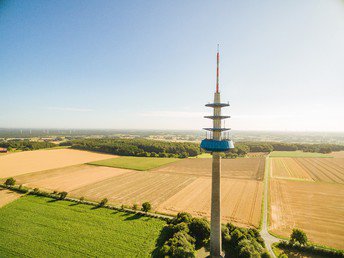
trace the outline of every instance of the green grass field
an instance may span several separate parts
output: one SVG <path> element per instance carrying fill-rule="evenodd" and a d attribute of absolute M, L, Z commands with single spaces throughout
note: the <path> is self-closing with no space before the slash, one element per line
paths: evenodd
<path fill-rule="evenodd" d="M 7 205 L 0 209 L 0 257 L 150 257 L 151 253 L 155 248 L 156 241 L 165 222 L 159 219 L 120 212 L 103 208 L 95 209 L 91 206 L 64 201 L 57 201 L 47 198 L 32 196 L 25 196 Z"/>
<path fill-rule="evenodd" d="M 114 167 L 119 168 L 130 169 L 142 171 L 149 170 L 166 164 L 174 162 L 181 159 L 173 158 L 169 158 L 137 157 L 118 157 L 120 158 L 115 158 L 97 161 L 89 163 L 88 164 L 101 166 Z"/>
<path fill-rule="evenodd" d="M 195 157 L 190 157 L 193 158 L 212 158 L 212 155 L 209 153 L 203 153 L 199 155 L 198 155 Z"/>
<path fill-rule="evenodd" d="M 283 157 L 308 158 L 332 158 L 332 156 L 327 154 L 317 153 L 308 152 L 296 151 L 274 151 L 270 153 L 269 157 Z"/>

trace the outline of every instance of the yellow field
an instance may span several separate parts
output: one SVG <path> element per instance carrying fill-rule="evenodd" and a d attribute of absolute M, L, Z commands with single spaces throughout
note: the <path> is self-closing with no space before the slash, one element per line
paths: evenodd
<path fill-rule="evenodd" d="M 264 175 L 265 163 L 265 158 L 239 158 L 235 159 L 221 159 L 221 176 L 224 178 L 241 179 L 245 179 L 262 180 Z M 211 173 L 212 159 L 200 159 L 195 158 L 193 159 L 186 159 L 163 166 L 153 170 L 153 171 L 161 173 L 167 173 L 189 175 L 198 176 L 211 177 Z"/>
<path fill-rule="evenodd" d="M 319 182 L 344 183 L 344 158 L 271 158 L 271 172 L 273 178 L 286 179 L 296 179 L 308 181 Z"/>
<path fill-rule="evenodd" d="M 227 179 L 223 178 L 221 182 L 221 200 L 222 216 L 223 222 L 232 222 L 237 225 L 258 227 L 260 221 L 261 205 L 262 199 L 263 183 L 259 181 L 249 180 L 239 180 Z M 191 213 L 192 215 L 210 218 L 211 190 L 211 178 L 201 177 L 196 180 L 170 198 L 162 204 L 158 206 L 158 211 L 175 214 L 181 211 L 185 211 Z"/>
<path fill-rule="evenodd" d="M 94 161 L 116 157 L 117 156 L 91 152 L 75 150 L 71 149 L 56 149 L 54 150 L 46 150 L 28 151 L 15 153 L 7 155 L 0 156 L 0 178 L 4 178 L 16 176 L 22 174 L 39 171 L 57 168 L 79 164 Z"/>
<path fill-rule="evenodd" d="M 276 179 L 272 179 L 270 184 L 271 224 L 270 230 L 274 233 L 288 238 L 293 228 L 301 228 L 306 232 L 310 241 L 321 244 L 341 249 L 344 249 L 344 207 L 343 203 L 344 197 L 344 185 L 340 184 L 318 183 L 295 181 Z"/>
<path fill-rule="evenodd" d="M 174 214 L 183 210 L 199 216 L 210 217 L 211 159 L 186 159 L 165 165 L 151 171 L 138 171 L 100 166 L 80 164 L 92 160 L 108 158 L 108 155 L 64 149 L 58 150 L 23 152 L 18 156 L 11 154 L 12 158 L 0 161 L 0 165 L 6 165 L 9 169 L 2 173 L 2 177 L 14 176 L 18 184 L 50 191 L 67 191 L 69 196 L 78 198 L 83 197 L 89 200 L 99 201 L 104 198 L 108 199 L 110 204 L 121 205 L 141 204 L 146 201 L 151 203 L 154 210 L 165 213 Z M 265 166 L 265 158 L 241 158 L 236 160 L 222 159 L 223 178 L 222 183 L 222 214 L 223 222 L 233 222 L 238 225 L 249 227 L 259 227 L 263 186 L 262 180 Z M 40 155 L 43 161 L 38 163 Z"/>

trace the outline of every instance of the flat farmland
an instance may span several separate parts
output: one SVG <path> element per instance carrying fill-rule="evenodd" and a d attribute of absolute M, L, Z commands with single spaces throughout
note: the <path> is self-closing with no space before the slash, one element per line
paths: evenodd
<path fill-rule="evenodd" d="M 78 197 L 83 196 L 87 199 L 97 200 L 98 201 L 104 198 L 108 199 L 110 203 L 119 205 L 123 204 L 128 205 L 137 204 L 141 204 L 146 201 L 150 202 L 155 210 L 160 203 L 165 201 L 188 185 L 196 179 L 197 177 L 181 175 L 163 174 L 147 172 L 128 171 L 130 172 L 123 174 L 85 186 L 71 192 L 70 194 Z"/>
<path fill-rule="evenodd" d="M 49 190 L 66 191 L 68 192 L 79 188 L 123 174 L 130 173 L 130 170 L 118 169 L 106 167 L 100 167 L 88 165 L 77 165 L 73 166 L 49 170 L 36 172 L 20 175 L 14 178 L 17 180 L 17 184 L 22 184 L 29 187 L 34 188 L 46 189 Z"/>
<path fill-rule="evenodd" d="M 271 173 L 273 178 L 288 179 L 293 179 L 309 181 L 320 182 L 340 183 L 344 183 L 344 158 L 271 158 Z"/>
<path fill-rule="evenodd" d="M 271 225 L 270 230 L 274 233 L 285 237 L 289 236 L 293 228 L 301 228 L 306 232 L 310 241 L 320 244 L 342 249 L 344 249 L 344 207 L 343 203 L 344 197 L 344 185 L 340 184 L 333 184 L 317 182 L 307 182 L 275 179 L 271 179 L 270 184 L 270 197 L 271 213 L 270 217 Z"/>
<path fill-rule="evenodd" d="M 88 200 L 99 201 L 104 198 L 108 199 L 110 204 L 119 205 L 126 205 L 141 204 L 147 201 L 151 203 L 154 211 L 174 214 L 178 212 L 187 211 L 195 215 L 210 218 L 210 194 L 211 172 L 211 159 L 193 158 L 195 159 L 168 160 L 169 164 L 158 162 L 160 167 L 147 171 L 140 171 L 103 166 L 81 164 L 38 171 L 36 166 L 34 172 L 10 175 L 17 179 L 17 184 L 49 191 L 67 191 L 69 196 L 77 198 L 83 197 Z M 264 174 L 265 158 L 240 158 L 235 160 L 229 159 L 222 159 L 222 166 L 223 222 L 230 221 L 238 225 L 248 227 L 258 227 L 260 219 L 263 184 L 261 180 Z M 144 160 L 138 160 L 142 163 L 135 165 L 144 166 L 155 166 L 151 163 L 157 159 L 149 159 L 147 164 Z M 124 159 L 126 165 L 132 166 L 138 159 Z M 55 160 L 48 160 L 53 164 L 46 167 L 53 167 Z M 89 152 L 79 151 L 84 154 Z M 101 161 L 105 158 L 98 157 Z M 110 160 L 112 165 L 114 160 Z"/>
<path fill-rule="evenodd" d="M 4 155 L 0 157 L 0 178 L 4 178 L 16 176 L 22 174 L 45 170 L 57 168 L 90 162 L 94 161 L 107 159 L 117 157 L 112 155 L 96 153 L 92 152 L 75 150 L 71 149 L 55 149 L 53 150 L 47 150 L 27 151 Z"/>
<path fill-rule="evenodd" d="M 221 159 L 222 172 L 221 176 L 224 178 L 245 179 L 262 180 L 264 175 L 265 163 L 265 158 L 239 158 L 235 159 Z M 212 161 L 211 159 L 206 159 L 197 158 L 193 159 L 186 159 L 175 162 L 158 168 L 151 171 L 162 173 L 181 174 L 187 175 L 200 176 L 211 177 Z"/>
<path fill-rule="evenodd" d="M 236 180 L 224 178 L 221 182 L 221 194 L 222 218 L 223 222 L 232 222 L 237 225 L 244 226 L 258 227 L 260 220 L 263 186 L 262 182 L 254 180 Z M 210 218 L 211 190 L 211 178 L 205 177 L 201 177 L 196 180 L 170 198 L 159 206 L 157 210 L 161 212 L 176 214 L 180 211 L 185 211 L 191 213 L 192 215 Z"/>

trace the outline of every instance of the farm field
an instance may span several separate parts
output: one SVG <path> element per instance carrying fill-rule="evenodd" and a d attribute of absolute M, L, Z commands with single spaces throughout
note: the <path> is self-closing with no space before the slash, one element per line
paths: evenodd
<path fill-rule="evenodd" d="M 262 180 L 264 175 L 265 163 L 265 158 L 240 158 L 236 159 L 221 159 L 222 172 L 221 177 L 226 178 L 245 179 Z M 174 163 L 152 170 L 152 171 L 160 173 L 164 173 L 181 174 L 187 175 L 200 176 L 211 177 L 211 172 L 212 160 L 207 158 L 201 159 L 194 158 L 196 159 L 184 159 Z"/>
<path fill-rule="evenodd" d="M 154 210 L 165 213 L 174 214 L 181 211 L 189 211 L 194 215 L 210 217 L 210 203 L 211 159 L 178 159 L 174 162 L 166 164 L 148 171 L 142 171 L 84 164 L 57 168 L 23 174 L 14 176 L 18 184 L 47 191 L 68 191 L 68 196 L 78 198 L 83 197 L 88 200 L 99 201 L 106 197 L 112 205 L 126 205 L 141 204 L 147 201 L 151 203 Z M 241 158 L 235 160 L 226 159 L 222 160 L 223 174 L 223 218 L 224 222 L 231 221 L 240 226 L 258 226 L 261 212 L 262 184 L 261 180 L 264 174 L 265 158 Z M 130 167 L 136 164 L 136 159 L 124 159 Z M 142 160 L 148 158 L 140 158 L 141 164 L 146 165 L 160 159 L 149 159 L 146 164 Z M 190 210 L 183 204 L 191 203 Z M 122 160 L 121 156 L 114 160 Z M 198 192 L 200 196 L 193 194 Z M 196 200 L 201 200 L 201 203 Z"/>
<path fill-rule="evenodd" d="M 221 182 L 221 194 L 222 218 L 223 222 L 230 222 L 230 221 L 239 226 L 245 226 L 258 227 L 260 221 L 263 186 L 262 182 L 254 180 L 236 180 L 223 178 Z M 205 217 L 210 218 L 211 190 L 211 178 L 205 177 L 201 177 L 194 181 L 182 190 L 177 193 L 159 206 L 157 210 L 166 213 L 178 213 L 178 211 L 185 211 L 190 213 L 195 216 Z"/>
<path fill-rule="evenodd" d="M 337 152 L 333 152 L 329 154 L 335 158 L 344 158 L 344 151 L 339 151 Z"/>
<path fill-rule="evenodd" d="M 73 166 L 55 169 L 36 172 L 20 175 L 14 178 L 17 180 L 17 184 L 22 184 L 27 187 L 45 189 L 48 190 L 65 191 L 69 192 L 75 189 L 110 178 L 127 173 L 131 172 L 128 170 L 111 168 L 107 167 L 101 167 L 86 165 L 76 165 Z"/>
<path fill-rule="evenodd" d="M 11 191 L 1 188 L 0 189 L 0 208 L 17 199 L 21 196 L 20 194 L 15 192 Z"/>
<path fill-rule="evenodd" d="M 138 216 L 134 214 L 128 214 L 107 209 L 93 209 L 89 206 L 80 204 L 77 205 L 66 201 L 55 201 L 51 199 L 33 196 L 25 196 L 11 203 L 0 209 L 0 257 L 122 257 L 150 257 L 151 253 L 155 247 L 156 241 L 165 222 L 158 219 Z"/>
<path fill-rule="evenodd" d="M 110 203 L 119 205 L 123 204 L 128 205 L 137 204 L 141 204 L 146 201 L 150 202 L 155 210 L 160 203 L 165 201 L 188 185 L 197 178 L 188 176 L 182 175 L 162 174 L 147 172 L 132 171 L 127 173 L 120 175 L 98 182 L 79 188 L 71 192 L 70 194 L 77 197 L 84 196 L 84 198 L 98 201 L 105 197 L 109 200 Z"/>
<path fill-rule="evenodd" d="M 67 191 L 70 196 L 78 198 L 82 196 L 87 199 L 98 201 L 104 198 L 108 198 L 109 202 L 116 205 L 126 204 L 124 205 L 140 204 L 146 201 L 150 201 L 156 211 L 173 214 L 179 211 L 188 211 L 195 215 L 209 217 L 210 213 L 210 179 L 211 160 L 205 159 L 185 159 L 161 167 L 156 170 L 145 172 L 99 166 L 79 165 L 26 174 L 15 177 L 18 183 L 26 186 L 48 190 Z M 256 159 L 238 159 L 237 167 L 241 166 L 242 171 L 234 170 L 226 170 L 222 184 L 223 192 L 223 218 L 225 222 L 232 220 L 235 224 L 243 226 L 258 226 L 261 212 L 262 182 L 255 180 L 230 180 L 225 177 L 239 177 L 238 173 L 245 173 L 256 180 L 259 172 L 252 169 L 263 169 L 264 160 Z M 186 162 L 188 167 L 196 171 L 198 167 L 203 170 L 203 173 L 180 173 L 184 165 L 175 168 L 175 164 Z M 225 159 L 226 167 L 235 168 L 230 161 Z M 159 169 L 170 169 L 169 172 L 159 172 Z M 209 168 L 204 168 L 204 164 L 208 164 Z M 189 203 L 193 204 L 188 208 Z M 188 161 L 193 161 L 190 165 Z"/>
<path fill-rule="evenodd" d="M 290 157 L 309 158 L 329 158 L 333 157 L 332 154 L 326 154 L 309 152 L 297 151 L 274 151 L 270 153 L 269 157 Z"/>
<path fill-rule="evenodd" d="M 340 183 L 344 183 L 344 159 L 334 158 L 272 158 L 271 161 L 271 173 L 273 178 L 303 180 L 308 181 L 321 182 Z"/>
<path fill-rule="evenodd" d="M 271 212 L 270 219 L 271 223 L 270 232 L 286 237 L 288 237 L 294 227 L 303 229 L 307 234 L 310 241 L 316 243 L 340 249 L 344 249 L 344 208 L 343 204 L 344 194 L 344 184 L 334 184 L 318 182 L 307 182 L 276 179 L 270 179 L 270 200 Z"/>
<path fill-rule="evenodd" d="M 53 150 L 47 150 L 27 151 L 9 154 L 10 155 L 4 155 L 0 157 L 0 178 L 4 178 L 16 176 L 22 174 L 45 170 L 63 167 L 68 166 L 110 158 L 117 157 L 112 155 L 69 149 L 55 149 Z"/>
<path fill-rule="evenodd" d="M 119 168 L 130 169 L 142 171 L 149 170 L 167 164 L 180 160 L 176 158 L 166 158 L 144 157 L 123 157 L 122 155 L 122 157 L 103 160 L 88 163 L 91 165 L 103 166 Z"/>

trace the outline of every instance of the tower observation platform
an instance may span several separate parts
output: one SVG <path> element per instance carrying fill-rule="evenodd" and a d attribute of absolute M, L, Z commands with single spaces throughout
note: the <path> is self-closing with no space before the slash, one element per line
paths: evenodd
<path fill-rule="evenodd" d="M 214 102 L 206 104 L 205 106 L 213 108 L 213 115 L 209 116 L 203 116 L 206 118 L 213 120 L 213 128 L 202 128 L 205 130 L 210 132 L 206 137 L 206 139 L 203 139 L 200 147 L 206 151 L 211 153 L 214 152 L 226 152 L 235 147 L 232 141 L 229 137 L 229 133 L 225 133 L 231 129 L 229 128 L 222 127 L 222 120 L 229 118 L 231 116 L 222 115 L 220 110 L 224 107 L 230 107 L 229 103 L 221 103 L 220 99 L 219 84 L 219 51 L 217 54 L 217 72 L 216 91 L 214 94 Z"/>

